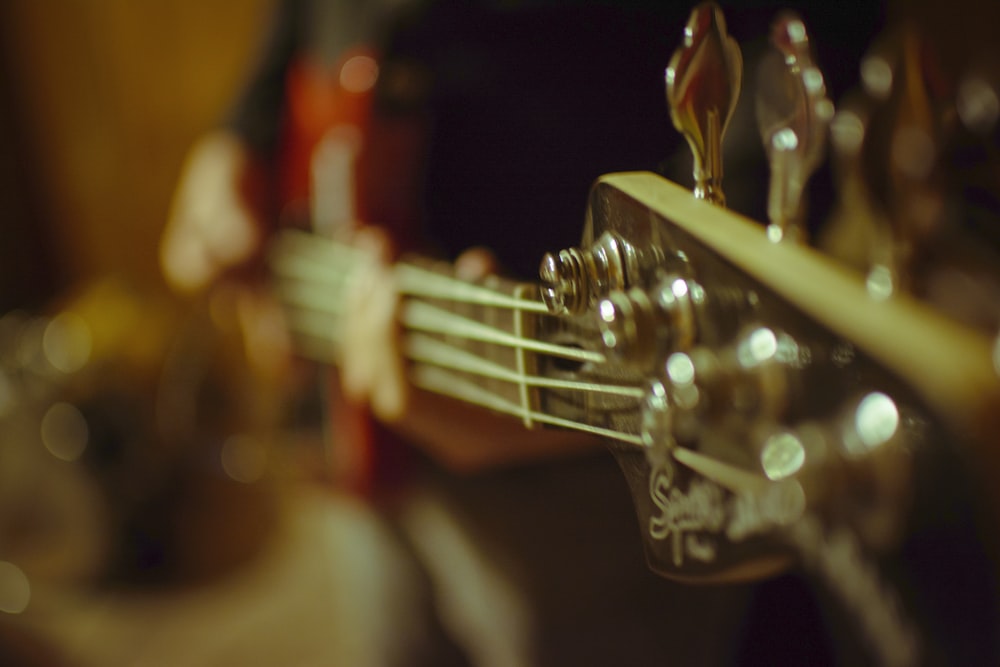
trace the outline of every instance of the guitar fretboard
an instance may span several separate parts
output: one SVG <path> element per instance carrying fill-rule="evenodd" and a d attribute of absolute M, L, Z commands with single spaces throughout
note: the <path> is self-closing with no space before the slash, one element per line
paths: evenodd
<path fill-rule="evenodd" d="M 421 388 L 519 418 L 529 427 L 541 424 L 581 431 L 635 445 L 643 445 L 638 433 L 612 425 L 604 412 L 591 410 L 594 395 L 623 404 L 634 413 L 644 392 L 637 384 L 604 379 L 599 369 L 609 364 L 605 354 L 573 337 L 569 343 L 555 342 L 547 333 L 564 327 L 539 299 L 537 285 L 510 282 L 493 276 L 474 284 L 454 277 L 448 264 L 412 259 L 393 266 L 394 278 L 403 299 L 399 317 L 411 381 Z M 308 232 L 284 231 L 272 247 L 271 268 L 300 355 L 321 363 L 335 363 L 339 357 L 341 322 L 352 315 L 345 311 L 345 291 L 359 274 L 363 257 L 357 249 Z"/>

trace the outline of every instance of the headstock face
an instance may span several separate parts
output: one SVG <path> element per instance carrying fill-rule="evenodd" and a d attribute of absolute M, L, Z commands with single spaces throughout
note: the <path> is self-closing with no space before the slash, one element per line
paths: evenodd
<path fill-rule="evenodd" d="M 614 412 L 591 405 L 588 417 L 630 437 L 614 437 L 610 443 L 631 489 L 649 565 L 665 577 L 696 584 L 761 579 L 794 566 L 823 584 L 884 663 L 913 664 L 938 634 L 955 632 L 953 617 L 992 618 L 992 538 L 982 531 L 997 507 L 988 486 L 1000 389 L 994 358 L 994 335 L 939 311 L 932 302 L 900 294 L 881 300 L 868 292 L 864 275 L 800 243 L 774 242 L 763 225 L 693 198 L 689 191 L 648 172 L 605 175 L 593 187 L 579 257 L 592 258 L 575 286 L 586 307 L 568 317 L 579 322 L 580 346 L 604 353 L 617 381 L 642 390 L 642 397 Z M 954 586 L 965 596 L 961 611 L 931 598 Z M 597 367 L 584 364 L 575 373 L 587 381 Z M 597 270 L 618 264 L 621 271 Z M 607 260 L 612 248 L 620 261 Z"/>
<path fill-rule="evenodd" d="M 773 242 L 764 226 L 692 197 L 688 191 L 650 173 L 608 174 L 593 187 L 583 241 L 574 253 L 584 261 L 575 289 L 585 307 L 562 318 L 574 322 L 579 347 L 606 354 L 606 364 L 583 364 L 569 375 L 590 382 L 598 372 L 643 394 L 618 406 L 594 402 L 581 411 L 591 421 L 616 433 L 609 444 L 628 480 L 649 565 L 664 577 L 688 583 L 722 583 L 765 578 L 794 567 L 831 595 L 833 609 L 884 664 L 912 664 L 933 653 L 938 637 L 957 631 L 955 618 L 993 618 L 991 584 L 996 571 L 981 520 L 993 508 L 983 472 L 995 442 L 987 417 L 1000 407 L 1000 385 L 992 359 L 992 336 L 954 321 L 928 304 L 903 295 L 880 301 L 867 292 L 864 276 L 799 243 Z M 962 609 L 940 601 L 961 589 Z"/>
<path fill-rule="evenodd" d="M 769 276 L 755 277 L 695 236 L 670 215 L 671 202 L 687 204 L 688 193 L 650 174 L 623 174 L 605 178 L 593 188 L 583 246 L 609 234 L 648 263 L 627 287 L 633 303 L 643 294 L 652 303 L 666 282 L 675 291 L 682 280 L 691 296 L 690 335 L 677 340 L 661 329 L 645 331 L 653 340 L 609 350 L 630 382 L 645 389 L 645 399 L 617 426 L 640 437 L 642 445 L 617 444 L 613 448 L 630 483 L 651 564 L 661 573 L 678 579 L 719 581 L 768 576 L 794 559 L 788 529 L 809 514 L 824 523 L 850 525 L 867 547 L 879 551 L 896 547 L 914 499 L 911 495 L 921 453 L 943 428 L 919 395 L 848 339 L 813 319 L 767 284 Z M 745 251 L 774 248 L 760 226 L 727 214 L 728 223 L 759 236 L 761 244 Z M 601 308 L 626 290 L 613 290 L 596 298 L 592 319 L 601 320 Z M 696 225 L 704 205 L 698 201 L 682 216 Z M 684 451 L 697 455 L 689 464 Z M 713 473 L 714 463 L 721 464 L 718 477 Z"/>
<path fill-rule="evenodd" d="M 721 189 L 722 164 L 705 158 L 707 146 L 719 146 L 725 128 L 714 91 L 740 89 L 740 75 L 718 6 L 706 2 L 694 9 L 683 40 L 667 69 L 667 96 L 675 126 L 694 144 L 694 193 L 651 174 L 612 174 L 599 179 L 592 191 L 582 245 L 545 256 L 541 272 L 543 300 L 552 312 L 578 320 L 579 345 L 604 354 L 618 381 L 642 389 L 634 409 L 607 416 L 591 405 L 590 419 L 614 422 L 615 451 L 630 482 L 651 564 L 667 577 L 719 581 L 765 576 L 795 559 L 818 562 L 830 539 L 873 566 L 905 550 L 905 542 L 922 530 L 949 532 L 961 522 L 938 519 L 984 503 L 985 485 L 970 485 L 977 463 L 994 461 L 992 428 L 1000 397 L 996 353 L 996 308 L 971 294 L 991 291 L 996 273 L 952 237 L 969 210 L 956 179 L 892 178 L 913 172 L 912 149 L 927 145 L 928 175 L 946 171 L 962 102 L 925 86 L 937 55 L 905 25 L 859 65 L 869 98 L 861 116 L 848 104 L 841 114 L 827 97 L 822 73 L 812 59 L 806 27 L 796 15 L 779 15 L 772 38 L 778 57 L 763 60 L 756 109 L 770 168 L 769 227 L 723 210 L 724 198 L 704 196 L 705 182 Z M 840 205 L 825 214 L 828 254 L 808 247 L 809 235 L 802 228 L 806 182 L 824 154 L 828 128 L 834 141 L 830 159 L 840 171 Z M 933 193 L 934 233 L 911 234 L 926 194 Z M 848 264 L 830 236 L 856 247 L 869 265 Z M 955 273 L 966 277 L 966 288 L 929 289 Z M 880 67 L 885 90 L 872 94 L 867 71 Z M 600 367 L 585 365 L 576 370 L 585 377 Z M 868 235 L 844 232 L 853 227 L 868 227 Z M 884 171 L 882 182 L 870 175 L 872 168 Z M 980 134 L 984 146 L 992 146 L 989 132 Z"/>

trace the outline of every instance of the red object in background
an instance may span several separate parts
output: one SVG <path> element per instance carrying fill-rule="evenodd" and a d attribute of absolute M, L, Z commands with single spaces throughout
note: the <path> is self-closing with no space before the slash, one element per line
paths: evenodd
<path fill-rule="evenodd" d="M 379 113 L 375 102 L 380 63 L 375 53 L 362 47 L 348 50 L 333 68 L 307 60 L 298 61 L 290 70 L 287 80 L 287 111 L 277 174 L 282 223 L 301 224 L 304 220 L 328 233 L 346 233 L 362 224 L 376 224 L 390 232 L 398 251 L 412 250 L 419 231 L 418 182 L 425 128 L 419 114 Z M 329 379 L 328 424 L 334 480 L 346 487 L 367 496 L 381 495 L 403 483 L 412 464 L 412 449 L 373 418 L 368 410 L 347 403 L 341 396 L 335 369 L 331 369 Z M 317 179 L 316 153 L 331 136 L 350 158 L 348 173 L 339 174 L 334 170 L 332 183 Z M 345 201 L 333 202 L 342 220 L 313 220 L 319 200 L 330 193 L 314 189 L 337 188 Z"/>
<path fill-rule="evenodd" d="M 286 117 L 281 149 L 279 180 L 279 198 L 284 204 L 297 206 L 310 201 L 313 157 L 315 150 L 327 133 L 338 127 L 356 133 L 362 143 L 370 128 L 375 84 L 378 76 L 378 64 L 374 53 L 364 49 L 355 49 L 346 53 L 333 68 L 315 61 L 304 59 L 296 62 L 289 68 L 286 87 Z M 364 219 L 363 210 L 358 210 L 359 218 Z"/>

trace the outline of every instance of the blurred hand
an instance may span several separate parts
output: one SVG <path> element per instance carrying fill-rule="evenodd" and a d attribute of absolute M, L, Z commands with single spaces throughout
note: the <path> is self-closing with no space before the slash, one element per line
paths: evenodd
<path fill-rule="evenodd" d="M 397 322 L 400 297 L 391 265 L 393 253 L 390 239 L 384 231 L 374 226 L 366 226 L 356 232 L 352 243 L 362 256 L 360 265 L 350 280 L 344 300 L 346 316 L 341 324 L 340 377 L 345 397 L 351 402 L 369 406 L 376 417 L 385 422 L 397 422 L 406 412 L 409 393 L 400 343 L 400 333 Z"/>
<path fill-rule="evenodd" d="M 160 246 L 160 262 L 165 278 L 171 287 L 182 292 L 197 291 L 209 284 L 225 270 L 249 259 L 261 244 L 262 213 L 250 198 L 251 184 L 260 169 L 247 147 L 239 138 L 223 130 L 205 135 L 190 151 L 182 170 Z"/>
<path fill-rule="evenodd" d="M 352 278 L 345 300 L 347 316 L 342 325 L 342 343 L 340 359 L 341 380 L 346 397 L 354 403 L 367 403 L 376 417 L 388 423 L 399 421 L 408 413 L 410 393 L 400 342 L 401 333 L 398 326 L 397 317 L 401 299 L 391 265 L 394 255 L 392 243 L 387 233 L 377 226 L 365 226 L 356 231 L 352 243 L 362 256 L 361 266 Z M 456 276 L 462 280 L 473 281 L 483 278 L 496 270 L 495 258 L 488 250 L 476 248 L 467 251 L 460 256 L 454 266 Z"/>
<path fill-rule="evenodd" d="M 391 265 L 394 250 L 387 234 L 377 227 L 367 226 L 356 233 L 354 244 L 364 257 L 361 268 L 352 279 L 345 300 L 347 317 L 343 323 L 339 364 L 342 388 L 347 399 L 356 404 L 368 406 L 375 417 L 387 424 L 440 464 L 455 471 L 467 473 L 494 467 L 530 462 L 597 448 L 600 444 L 596 438 L 574 432 L 551 430 L 526 430 L 519 420 L 413 387 L 407 379 L 407 363 L 402 352 L 402 333 L 397 322 L 401 299 Z M 490 252 L 478 248 L 465 251 L 455 263 L 456 276 L 473 282 L 496 271 L 496 260 Z"/>

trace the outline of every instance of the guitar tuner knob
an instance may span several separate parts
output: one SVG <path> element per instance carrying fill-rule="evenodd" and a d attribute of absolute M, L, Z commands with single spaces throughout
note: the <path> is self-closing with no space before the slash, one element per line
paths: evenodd
<path fill-rule="evenodd" d="M 589 248 L 571 248 L 544 255 L 539 269 L 541 298 L 551 313 L 558 314 L 580 314 L 615 290 L 622 290 L 640 281 L 642 261 L 639 254 L 633 246 L 616 234 L 606 232 Z"/>
<path fill-rule="evenodd" d="M 705 2 L 694 8 L 685 29 L 683 42 L 674 54 L 666 71 L 666 95 L 673 124 L 688 142 L 694 157 L 695 196 L 725 206 L 725 199 L 721 186 L 722 176 L 722 142 L 725 131 L 734 111 L 741 91 L 743 66 L 742 56 L 738 44 L 728 33 L 721 9 L 714 2 Z"/>
<path fill-rule="evenodd" d="M 797 15 L 786 11 L 772 25 L 771 41 L 774 49 L 764 57 L 759 67 L 756 107 L 759 128 L 771 170 L 771 177 L 768 198 L 768 214 L 771 222 L 767 236 L 774 241 L 785 239 L 803 240 L 804 194 L 807 182 L 823 158 L 827 128 L 835 110 L 827 95 L 823 75 L 814 62 L 805 25 Z"/>
<path fill-rule="evenodd" d="M 794 476 L 800 472 L 806 464 L 808 459 L 808 450 L 803 438 L 793 431 L 787 430 L 781 430 L 768 436 L 764 441 L 760 449 L 759 460 L 761 469 L 767 478 L 773 481 L 778 481 Z"/>
<path fill-rule="evenodd" d="M 840 445 L 844 456 L 850 459 L 860 459 L 870 455 L 886 446 L 898 441 L 901 435 L 902 427 L 899 408 L 891 397 L 881 392 L 871 392 L 849 405 L 844 414 L 840 427 Z"/>
<path fill-rule="evenodd" d="M 869 105 L 856 165 L 867 196 L 866 204 L 872 207 L 875 225 L 867 284 L 868 291 L 875 299 L 884 299 L 898 293 L 918 291 L 920 259 L 951 214 L 949 208 L 947 162 L 947 127 L 954 123 L 943 110 L 933 82 L 939 73 L 931 74 L 927 64 L 934 61 L 927 38 L 912 25 L 907 24 L 877 44 L 861 63 L 861 74 Z"/>

